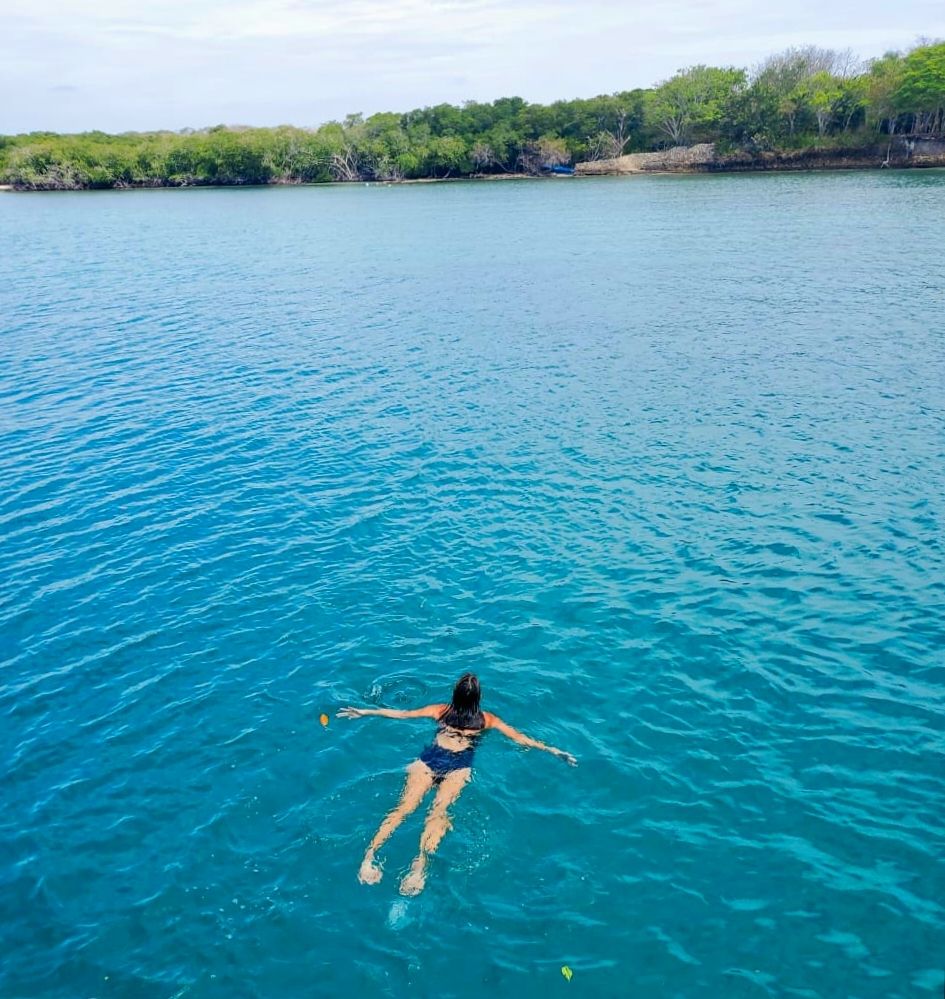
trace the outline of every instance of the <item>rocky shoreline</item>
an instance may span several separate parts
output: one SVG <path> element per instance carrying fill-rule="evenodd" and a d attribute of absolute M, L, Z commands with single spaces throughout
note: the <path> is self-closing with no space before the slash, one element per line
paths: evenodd
<path fill-rule="evenodd" d="M 847 169 L 916 168 L 945 168 L 945 138 L 896 136 L 890 141 L 864 146 L 767 151 L 740 150 L 721 152 L 711 143 L 674 147 L 659 151 L 628 154 L 619 158 L 580 162 L 575 165 L 575 177 L 751 172 L 778 172 Z M 83 184 L 73 175 L 47 176 L 44 183 L 34 185 L 0 184 L 0 191 L 44 191 L 125 190 L 249 186 L 390 186 L 485 181 L 491 182 L 539 179 L 539 175 L 509 172 L 498 174 L 476 174 L 464 176 L 391 180 L 323 181 L 301 181 L 284 177 L 274 178 L 263 184 L 242 181 L 210 182 L 153 179 L 141 182 L 122 182 L 102 186 Z M 558 179 L 543 174 L 540 179 Z"/>
<path fill-rule="evenodd" d="M 714 144 L 709 143 L 685 147 L 679 146 L 655 152 L 629 154 L 618 158 L 578 163 L 575 170 L 577 176 L 624 175 L 655 173 L 684 173 L 865 169 L 927 167 L 945 167 L 945 138 L 914 137 L 895 137 L 890 141 L 869 146 L 754 152 L 743 150 L 719 153 Z"/>

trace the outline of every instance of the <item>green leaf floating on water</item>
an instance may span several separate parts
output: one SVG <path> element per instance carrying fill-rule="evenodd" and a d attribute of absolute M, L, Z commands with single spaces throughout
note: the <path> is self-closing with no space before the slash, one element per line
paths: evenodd
<path fill-rule="evenodd" d="M 567 981 L 571 981 L 573 974 L 572 969 L 566 965 L 561 967 L 561 973 Z"/>

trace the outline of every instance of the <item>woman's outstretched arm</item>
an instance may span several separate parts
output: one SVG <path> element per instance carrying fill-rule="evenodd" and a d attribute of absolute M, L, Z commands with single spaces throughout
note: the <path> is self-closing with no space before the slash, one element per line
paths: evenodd
<path fill-rule="evenodd" d="M 380 708 L 366 708 L 344 707 L 337 712 L 337 717 L 348 718 L 357 718 L 371 715 L 397 719 L 405 719 L 426 717 L 438 718 L 448 706 L 444 704 L 432 704 L 417 709 L 403 710 Z"/>
<path fill-rule="evenodd" d="M 543 743 L 528 736 L 509 725 L 497 716 L 489 712 L 483 712 L 486 723 L 486 728 L 494 728 L 507 737 L 519 744 L 529 748 L 536 748 L 550 753 L 564 760 L 572 766 L 577 765 L 577 760 L 573 755 L 557 748 Z"/>

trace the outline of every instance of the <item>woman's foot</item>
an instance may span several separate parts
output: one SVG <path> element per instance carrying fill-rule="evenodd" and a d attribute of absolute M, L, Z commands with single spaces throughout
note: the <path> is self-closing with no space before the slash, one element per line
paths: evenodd
<path fill-rule="evenodd" d="M 426 872 L 426 862 L 424 857 L 418 856 L 414 861 L 409 872 L 402 880 L 400 886 L 400 894 L 407 896 L 412 896 L 420 894 L 423 890 L 425 886 Z"/>
<path fill-rule="evenodd" d="M 376 884 L 381 881 L 383 874 L 382 868 L 375 861 L 373 852 L 368 851 L 363 860 L 358 873 L 358 880 L 363 884 Z"/>

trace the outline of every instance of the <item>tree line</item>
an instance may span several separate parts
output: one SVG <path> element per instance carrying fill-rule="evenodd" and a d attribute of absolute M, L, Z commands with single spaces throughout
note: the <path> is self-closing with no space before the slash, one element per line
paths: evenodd
<path fill-rule="evenodd" d="M 145 186 L 375 181 L 520 173 L 535 174 L 563 164 L 699 142 L 715 142 L 720 149 L 757 151 L 867 146 L 888 135 L 945 135 L 945 43 L 922 43 L 910 50 L 861 63 L 850 54 L 811 46 L 787 49 L 748 69 L 699 65 L 684 69 L 654 87 L 543 105 L 512 97 L 485 103 L 443 104 L 402 113 L 357 114 L 310 129 L 287 126 L 260 128 L 218 126 L 196 131 L 110 134 L 96 132 L 68 135 L 41 132 L 0 137 L 0 182 L 27 189 L 103 188 Z"/>

